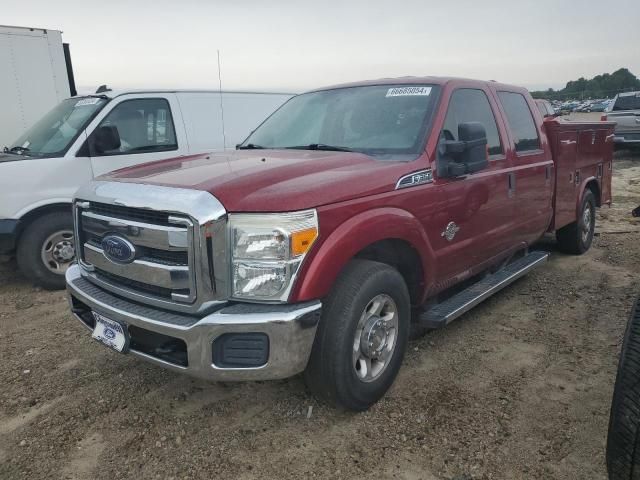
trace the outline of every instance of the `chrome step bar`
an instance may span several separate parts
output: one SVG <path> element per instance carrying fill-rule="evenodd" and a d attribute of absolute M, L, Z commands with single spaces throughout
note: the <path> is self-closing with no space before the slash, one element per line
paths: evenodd
<path fill-rule="evenodd" d="M 419 318 L 419 323 L 428 328 L 442 328 L 477 305 L 526 274 L 530 271 L 546 262 L 549 256 L 549 252 L 534 251 L 511 263 L 499 271 L 486 277 L 457 294 L 423 312 Z"/>

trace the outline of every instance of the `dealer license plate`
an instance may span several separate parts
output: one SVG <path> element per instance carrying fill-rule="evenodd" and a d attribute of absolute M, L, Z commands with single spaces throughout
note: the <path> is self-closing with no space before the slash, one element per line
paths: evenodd
<path fill-rule="evenodd" d="M 95 326 L 92 335 L 93 338 L 101 342 L 111 348 L 119 352 L 125 352 L 128 345 L 128 337 L 126 329 L 122 324 L 107 318 L 100 314 L 92 311 L 95 321 Z"/>

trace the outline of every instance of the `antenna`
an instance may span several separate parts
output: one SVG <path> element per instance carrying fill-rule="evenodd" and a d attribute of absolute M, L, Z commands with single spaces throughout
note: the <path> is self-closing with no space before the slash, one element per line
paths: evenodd
<path fill-rule="evenodd" d="M 222 96 L 222 90 L 221 71 L 220 56 L 220 52 L 218 48 L 217 53 L 218 70 L 219 82 L 219 89 L 220 103 L 222 123 L 223 143 L 223 150 L 226 150 L 226 137 L 224 117 L 224 112 Z"/>

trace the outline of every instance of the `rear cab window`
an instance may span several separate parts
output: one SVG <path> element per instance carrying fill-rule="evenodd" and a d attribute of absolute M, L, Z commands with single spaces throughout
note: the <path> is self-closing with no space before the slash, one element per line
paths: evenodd
<path fill-rule="evenodd" d="M 498 96 L 505 112 L 507 118 L 507 122 L 512 133 L 516 152 L 521 153 L 532 151 L 537 151 L 541 149 L 541 144 L 540 139 L 534 118 L 530 109 L 528 103 L 523 95 L 515 92 L 499 91 Z"/>
<path fill-rule="evenodd" d="M 615 100 L 612 105 L 611 110 L 613 111 L 636 110 L 640 110 L 640 92 L 630 92 L 626 93 L 621 93 L 616 96 Z"/>
<path fill-rule="evenodd" d="M 482 90 L 470 88 L 459 88 L 453 92 L 450 99 L 442 133 L 448 140 L 458 140 L 458 125 L 462 123 L 471 122 L 478 122 L 482 124 L 486 130 L 487 142 L 487 148 L 489 156 L 494 158 L 500 156 L 504 153 L 495 117 L 486 93 Z"/>

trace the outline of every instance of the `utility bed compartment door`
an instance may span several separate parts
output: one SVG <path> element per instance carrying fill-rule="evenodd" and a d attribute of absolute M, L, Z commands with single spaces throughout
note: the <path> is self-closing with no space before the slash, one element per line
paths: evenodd
<path fill-rule="evenodd" d="M 556 190 L 554 198 L 554 203 L 555 219 L 554 223 L 556 227 L 566 225 L 574 221 L 576 217 L 576 194 L 577 187 L 575 179 L 576 165 L 578 149 L 578 131 L 567 131 L 559 132 L 555 139 L 555 144 L 553 149 L 556 166 L 555 170 L 556 174 L 555 185 Z"/>

